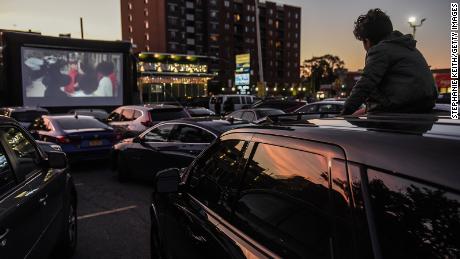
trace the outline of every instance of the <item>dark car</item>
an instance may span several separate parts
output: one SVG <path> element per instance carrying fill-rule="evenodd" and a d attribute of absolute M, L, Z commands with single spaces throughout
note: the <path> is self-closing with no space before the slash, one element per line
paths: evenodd
<path fill-rule="evenodd" d="M 231 113 L 226 117 L 231 117 L 236 119 L 243 120 L 250 122 L 252 122 L 265 119 L 267 116 L 274 115 L 278 115 L 285 114 L 285 112 L 281 110 L 277 109 L 267 108 L 257 108 L 255 109 L 245 109 L 239 110 Z"/>
<path fill-rule="evenodd" d="M 72 161 L 79 160 L 90 160 L 95 159 L 108 158 L 113 144 L 117 142 L 121 139 L 120 135 L 115 134 L 112 128 L 91 116 L 77 115 L 44 115 L 36 120 L 30 128 L 31 133 L 36 139 L 55 143 L 61 146 L 62 150 L 67 154 Z"/>
<path fill-rule="evenodd" d="M 374 116 L 352 117 L 310 120 L 235 129 L 224 134 L 185 169 L 171 168 L 156 174 L 151 211 L 152 258 L 379 258 L 460 258 L 460 181 L 458 161 L 460 146 L 460 122 L 440 117 L 396 115 Z"/>
<path fill-rule="evenodd" d="M 183 118 L 189 118 L 190 116 L 184 107 L 175 105 L 161 104 L 150 104 L 152 105 L 138 106 L 133 105 L 129 106 L 122 106 L 116 109 L 109 115 L 108 122 L 114 129 L 124 137 L 132 137 L 136 136 L 157 123 L 164 121 L 173 120 Z"/>
<path fill-rule="evenodd" d="M 269 99 L 267 100 L 262 100 L 255 103 L 250 107 L 253 108 L 269 108 L 278 109 L 282 110 L 287 113 L 292 112 L 306 104 L 305 102 L 286 100 Z"/>
<path fill-rule="evenodd" d="M 212 111 L 206 108 L 202 107 L 186 107 L 187 112 L 189 113 L 191 117 L 203 117 L 212 116 L 216 114 Z"/>
<path fill-rule="evenodd" d="M 345 101 L 341 100 L 339 101 L 321 101 L 308 104 L 305 105 L 295 110 L 294 113 L 334 113 L 339 114 L 342 110 L 345 103 Z"/>
<path fill-rule="evenodd" d="M 102 122 L 107 122 L 107 120 L 109 115 L 107 112 L 107 111 L 100 109 L 74 109 L 67 112 L 70 114 L 76 115 L 74 114 L 81 115 L 92 116 Z"/>
<path fill-rule="evenodd" d="M 119 179 L 122 181 L 128 178 L 134 178 L 152 180 L 157 171 L 174 166 L 184 167 L 189 165 L 191 161 L 207 147 L 222 133 L 226 131 L 237 127 L 246 126 L 246 122 L 227 120 L 208 118 L 195 118 L 189 119 L 176 120 L 160 123 L 142 133 L 137 137 L 125 140 L 113 146 L 113 155 L 114 167 L 117 168 Z"/>
<path fill-rule="evenodd" d="M 49 111 L 46 109 L 38 107 L 3 107 L 5 108 L 0 108 L 0 115 L 10 117 L 14 119 L 20 123 L 20 125 L 27 129 L 34 120 L 39 117 L 43 115 L 49 114 Z"/>
<path fill-rule="evenodd" d="M 68 172 L 66 154 L 52 150 L 44 151 L 22 127 L 14 120 L 0 116 L 0 258 L 48 258 L 52 253 L 54 258 L 62 258 L 71 256 L 75 250 L 77 239 L 77 220 L 76 216 L 77 196 L 72 177 Z"/>

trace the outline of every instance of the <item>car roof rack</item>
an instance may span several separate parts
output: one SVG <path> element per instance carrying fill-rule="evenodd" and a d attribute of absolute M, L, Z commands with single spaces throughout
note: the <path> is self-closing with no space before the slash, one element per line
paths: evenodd
<path fill-rule="evenodd" d="M 289 113 L 285 114 L 269 115 L 265 118 L 267 119 L 260 122 L 258 123 L 261 124 L 269 124 L 273 125 L 286 124 L 311 124 L 307 121 L 310 119 L 329 118 L 331 118 L 330 115 L 338 115 L 341 113 L 339 112 L 304 112 L 302 113 Z M 312 115 L 318 115 L 318 118 L 305 118 L 305 116 L 310 116 Z"/>

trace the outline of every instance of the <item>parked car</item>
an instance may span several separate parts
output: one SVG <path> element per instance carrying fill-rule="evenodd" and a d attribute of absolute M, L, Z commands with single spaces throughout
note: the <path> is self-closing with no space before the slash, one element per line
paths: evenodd
<path fill-rule="evenodd" d="M 265 119 L 267 116 L 272 115 L 276 115 L 285 114 L 285 112 L 281 110 L 277 109 L 265 108 L 258 108 L 254 109 L 244 109 L 231 113 L 226 117 L 231 117 L 236 119 L 243 120 L 250 122 L 252 122 Z"/>
<path fill-rule="evenodd" d="M 125 140 L 113 146 L 113 156 L 114 166 L 117 170 L 119 179 L 123 181 L 129 178 L 134 178 L 152 180 L 157 171 L 174 166 L 178 166 L 185 167 L 204 149 L 212 143 L 221 133 L 234 128 L 247 125 L 247 122 L 207 118 L 194 118 L 190 119 L 183 119 L 159 123 L 144 132 L 137 137 Z"/>
<path fill-rule="evenodd" d="M 55 143 L 61 146 L 62 150 L 67 154 L 72 161 L 79 160 L 87 160 L 108 158 L 113 144 L 117 142 L 121 139 L 120 135 L 115 134 L 112 128 L 91 116 L 77 115 L 44 115 L 35 121 L 29 130 L 36 139 Z"/>
<path fill-rule="evenodd" d="M 220 95 L 212 96 L 209 100 L 209 109 L 213 111 L 214 112 L 216 112 L 215 107 L 216 109 L 216 103 L 217 101 L 220 105 L 220 113 L 224 114 L 224 105 L 227 100 L 231 99 L 233 103 L 234 108 L 235 112 L 237 110 L 243 109 L 245 106 L 250 105 L 255 102 L 255 97 L 251 95 L 226 94 L 222 94 Z"/>
<path fill-rule="evenodd" d="M 15 121 L 0 115 L 0 258 L 49 258 L 52 253 L 57 258 L 69 257 L 74 253 L 77 240 L 77 219 L 76 215 L 77 203 L 77 195 L 73 180 L 67 168 L 66 154 L 51 149 L 44 151 L 42 147 L 43 143 L 39 146 L 27 132 Z"/>
<path fill-rule="evenodd" d="M 216 114 L 212 111 L 206 108 L 202 107 L 186 107 L 187 112 L 189 113 L 191 117 L 201 117 L 212 116 Z"/>
<path fill-rule="evenodd" d="M 38 107 L 3 107 L 5 108 L 0 108 L 0 115 L 10 117 L 14 119 L 20 123 L 20 125 L 27 129 L 34 120 L 42 115 L 50 114 L 48 113 L 50 112 L 46 109 Z"/>
<path fill-rule="evenodd" d="M 88 116 L 92 116 L 102 122 L 107 122 L 108 117 L 109 115 L 107 112 L 107 111 L 100 109 L 74 109 L 67 112 L 70 114 L 84 115 Z"/>
<path fill-rule="evenodd" d="M 269 100 L 262 100 L 252 105 L 251 108 L 267 108 L 278 109 L 282 110 L 287 113 L 293 112 L 294 111 L 302 106 L 306 104 L 306 102 L 293 101 L 289 100 L 267 99 Z"/>
<path fill-rule="evenodd" d="M 140 106 L 122 106 L 113 111 L 109 116 L 108 123 L 119 133 L 124 137 L 132 137 L 136 136 L 157 123 L 164 121 L 173 120 L 183 118 L 189 118 L 190 116 L 183 107 L 175 105 L 153 104 L 152 105 Z"/>
<path fill-rule="evenodd" d="M 321 119 L 235 129 L 225 133 L 185 169 L 171 168 L 157 173 L 154 183 L 154 193 L 150 211 L 152 258 L 274 258 L 457 258 L 460 253 L 460 180 L 458 173 L 458 151 L 460 147 L 460 121 L 429 116 L 415 116 L 397 115 Z"/>

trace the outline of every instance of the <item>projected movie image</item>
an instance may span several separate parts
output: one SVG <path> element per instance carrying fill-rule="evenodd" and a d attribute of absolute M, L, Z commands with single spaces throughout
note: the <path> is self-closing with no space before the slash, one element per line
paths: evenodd
<path fill-rule="evenodd" d="M 23 97 L 24 105 L 53 106 L 118 105 L 122 103 L 122 75 L 123 55 L 120 53 L 103 53 L 80 51 L 62 50 L 22 47 L 22 67 Z"/>

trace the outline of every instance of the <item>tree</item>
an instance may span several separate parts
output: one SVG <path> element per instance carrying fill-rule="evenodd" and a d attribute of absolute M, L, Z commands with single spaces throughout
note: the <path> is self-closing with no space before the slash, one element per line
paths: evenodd
<path fill-rule="evenodd" d="M 319 90 L 321 84 L 333 84 L 345 70 L 344 66 L 345 66 L 344 62 L 337 56 L 328 54 L 318 57 L 314 57 L 308 60 L 304 60 L 301 69 L 302 80 L 305 83 L 310 83 L 310 90 L 315 92 Z"/>

